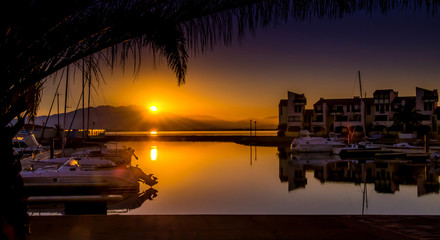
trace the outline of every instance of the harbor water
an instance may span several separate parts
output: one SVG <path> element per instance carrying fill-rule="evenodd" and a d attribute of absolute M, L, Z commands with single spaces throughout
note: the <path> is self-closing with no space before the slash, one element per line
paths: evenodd
<path fill-rule="evenodd" d="M 136 142 L 117 142 L 118 147 L 126 146 L 135 149 L 139 160 L 133 160 L 133 165 L 137 165 L 147 173 L 154 173 L 159 182 L 154 188 L 157 192 L 157 196 L 151 200 L 144 202 L 140 207 L 124 212 L 131 215 L 170 214 L 304 214 L 308 215 L 325 214 L 345 214 L 428 215 L 440 215 L 439 178 L 432 167 L 426 164 L 403 164 L 396 161 L 385 161 L 377 162 L 371 161 L 341 160 L 332 155 L 298 155 L 291 158 L 283 148 L 247 146 L 228 142 L 204 142 L 140 141 Z M 141 190 L 145 191 L 149 187 L 143 186 Z"/>

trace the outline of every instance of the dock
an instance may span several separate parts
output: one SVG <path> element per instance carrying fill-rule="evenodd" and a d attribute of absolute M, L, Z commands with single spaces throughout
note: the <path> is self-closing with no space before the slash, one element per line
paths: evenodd
<path fill-rule="evenodd" d="M 179 135 L 167 136 L 143 135 L 136 136 L 116 135 L 106 136 L 99 141 L 103 141 L 107 142 L 114 141 L 177 141 L 210 142 L 234 142 L 239 144 L 257 146 L 288 146 L 293 141 L 293 137 L 267 136 L 203 136 L 193 135 L 177 136 Z"/>
<path fill-rule="evenodd" d="M 78 216 L 31 216 L 32 240 L 53 239 L 92 239 L 97 240 L 130 239 L 169 239 L 173 240 L 188 239 L 241 239 L 245 240 L 272 239 L 358 239 L 393 240 L 416 239 L 440 239 L 440 216 L 399 216 L 323 215 L 178 215 L 114 215 L 108 216 L 86 215 Z"/>

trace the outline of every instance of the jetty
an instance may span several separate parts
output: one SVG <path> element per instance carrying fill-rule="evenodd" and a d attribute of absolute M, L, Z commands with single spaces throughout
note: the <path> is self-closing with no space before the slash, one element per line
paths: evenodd
<path fill-rule="evenodd" d="M 139 135 L 135 136 L 119 135 L 114 135 L 110 136 L 106 136 L 98 141 L 110 142 L 111 141 L 153 141 L 151 140 L 160 141 L 188 141 L 223 142 L 234 142 L 239 144 L 257 146 L 288 146 L 292 141 L 294 137 L 268 136 L 241 136 L 237 135 L 227 136 L 210 136 L 188 135 L 178 136 L 180 135 L 155 136 L 157 135 Z"/>

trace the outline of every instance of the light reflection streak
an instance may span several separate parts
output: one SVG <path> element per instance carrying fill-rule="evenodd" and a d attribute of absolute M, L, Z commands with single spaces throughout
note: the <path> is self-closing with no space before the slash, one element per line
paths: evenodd
<path fill-rule="evenodd" d="M 155 146 L 151 146 L 150 154 L 150 158 L 153 162 L 154 161 L 157 159 L 157 147 Z"/>

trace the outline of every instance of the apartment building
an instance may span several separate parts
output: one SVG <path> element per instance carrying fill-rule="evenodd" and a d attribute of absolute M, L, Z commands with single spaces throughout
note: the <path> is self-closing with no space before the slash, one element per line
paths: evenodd
<path fill-rule="evenodd" d="M 392 89 L 376 90 L 373 94 L 373 98 L 362 98 L 358 97 L 341 99 L 327 99 L 321 98 L 313 105 L 313 109 L 307 110 L 305 108 L 307 102 L 304 94 L 299 94 L 292 92 L 288 92 L 288 99 L 281 100 L 279 106 L 279 127 L 281 134 L 288 136 L 295 136 L 299 135 L 299 131 L 306 129 L 313 132 L 317 135 L 327 135 L 331 132 L 336 132 L 346 134 L 381 133 L 388 132 L 391 130 L 396 131 L 393 127 L 394 121 L 393 117 L 398 108 L 407 104 L 412 104 L 416 107 L 417 112 L 421 114 L 421 123 L 426 131 L 437 132 L 437 122 L 439 119 L 440 112 L 437 108 L 438 98 L 438 91 L 424 89 L 416 87 L 416 96 L 408 96 L 400 97 L 397 92 Z"/>

